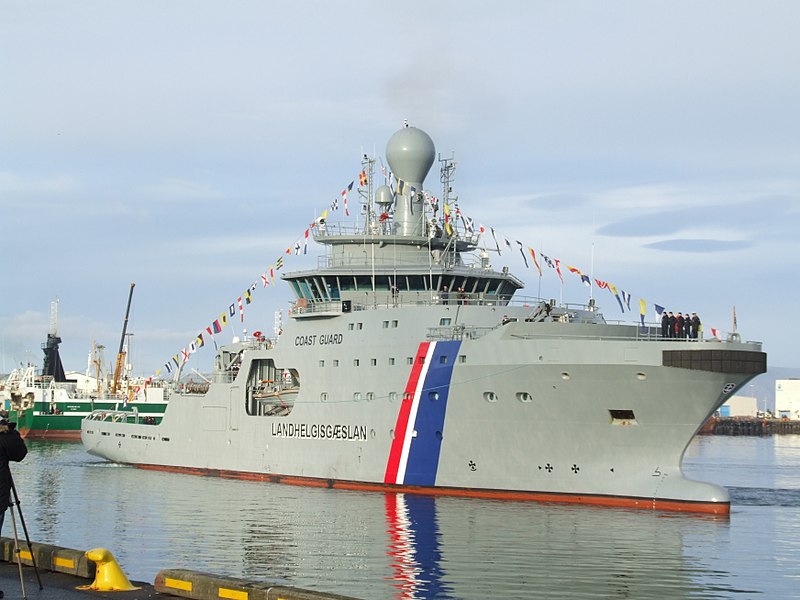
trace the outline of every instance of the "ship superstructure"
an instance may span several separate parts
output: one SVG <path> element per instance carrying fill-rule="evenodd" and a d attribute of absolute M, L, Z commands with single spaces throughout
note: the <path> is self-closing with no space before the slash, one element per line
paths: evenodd
<path fill-rule="evenodd" d="M 296 298 L 278 338 L 250 337 L 219 348 L 211 383 L 172 394 L 163 420 L 156 426 L 113 411 L 97 411 L 82 422 L 82 441 L 89 452 L 113 461 L 151 468 L 320 486 L 615 505 L 721 513 L 729 512 L 728 493 L 719 486 L 687 480 L 681 472 L 681 459 L 689 441 L 711 413 L 748 381 L 767 367 L 760 343 L 740 341 L 663 340 L 656 327 L 607 323 L 595 305 L 570 305 L 518 295 L 524 283 L 505 269 L 493 270 L 479 233 L 455 220 L 457 206 L 450 195 L 454 161 L 440 158 L 443 193 L 438 201 L 422 188 L 436 155 L 433 142 L 425 132 L 407 125 L 390 137 L 385 154 L 397 185 L 372 188 L 374 160 L 364 157 L 367 185 L 360 227 L 318 219 L 313 237 L 328 250 L 315 268 L 284 274 Z"/>

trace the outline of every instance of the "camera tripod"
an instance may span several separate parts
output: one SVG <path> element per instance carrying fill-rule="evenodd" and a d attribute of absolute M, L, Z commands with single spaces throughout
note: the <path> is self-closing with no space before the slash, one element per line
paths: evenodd
<path fill-rule="evenodd" d="M 21 552 L 17 528 L 15 512 L 15 507 L 22 527 L 34 570 L 40 590 L 44 589 L 43 588 L 36 562 L 35 556 L 20 505 L 20 501 L 13 478 L 9 472 L 10 489 L 13 496 L 8 508 L 10 509 L 14 540 L 14 552 L 18 566 L 23 600 L 27 600 L 22 569 Z"/>

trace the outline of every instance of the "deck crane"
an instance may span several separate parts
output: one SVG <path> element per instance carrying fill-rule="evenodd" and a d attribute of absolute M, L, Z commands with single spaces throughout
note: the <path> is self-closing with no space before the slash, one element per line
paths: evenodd
<path fill-rule="evenodd" d="M 128 322 L 133 292 L 136 283 L 131 283 L 123 327 L 121 339 L 117 356 L 111 389 L 111 395 L 116 394 L 119 388 L 119 383 L 122 370 L 124 365 L 126 351 L 125 353 L 124 345 Z"/>

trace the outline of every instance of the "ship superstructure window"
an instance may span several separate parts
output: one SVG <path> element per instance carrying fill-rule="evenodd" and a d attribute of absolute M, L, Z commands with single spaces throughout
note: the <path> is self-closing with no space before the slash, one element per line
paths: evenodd
<path fill-rule="evenodd" d="M 449 357 L 446 355 L 441 355 L 440 358 L 440 364 L 448 364 L 449 360 Z"/>
<path fill-rule="evenodd" d="M 353 359 L 353 366 L 357 366 L 356 367 L 360 365 L 360 360 L 356 358 L 357 359 Z"/>
<path fill-rule="evenodd" d="M 398 326 L 398 320 L 392 320 L 392 328 L 397 328 Z"/>
<path fill-rule="evenodd" d="M 371 358 L 370 361 L 371 366 L 377 366 L 377 359 L 375 358 Z"/>
<path fill-rule="evenodd" d="M 320 361 L 319 359 L 319 367 L 323 367 L 325 366 L 325 362 L 322 358 Z"/>
<path fill-rule="evenodd" d="M 357 325 L 357 330 L 362 330 L 363 328 L 363 322 L 358 322 Z"/>
<path fill-rule="evenodd" d="M 517 392 L 516 396 L 517 400 L 518 400 L 523 403 L 530 403 L 532 400 L 532 396 L 527 392 Z"/>
<path fill-rule="evenodd" d="M 467 362 L 467 358 L 466 355 L 459 355 L 459 363 L 463 364 Z"/>
<path fill-rule="evenodd" d="M 449 326 L 451 323 L 451 318 L 441 318 L 439 324 L 441 326 Z"/>
<path fill-rule="evenodd" d="M 339 365 L 339 361 L 338 359 L 334 359 L 333 361 L 333 365 L 334 367 L 338 367 Z"/>
<path fill-rule="evenodd" d="M 397 392 L 393 391 L 388 393 L 388 400 L 391 402 L 395 402 L 397 399 Z"/>
<path fill-rule="evenodd" d="M 366 395 L 366 400 L 369 402 L 374 400 L 374 392 L 368 392 Z"/>
<path fill-rule="evenodd" d="M 328 399 L 328 393 L 326 392 L 321 392 L 320 395 L 320 401 L 322 402 L 326 402 Z"/>
<path fill-rule="evenodd" d="M 413 400 L 413 394 L 409 392 L 404 392 L 403 396 L 403 400 L 405 401 L 407 400 L 408 401 Z"/>
<path fill-rule="evenodd" d="M 406 362 L 408 363 L 406 364 L 412 365 L 413 363 L 413 357 L 407 357 Z"/>
<path fill-rule="evenodd" d="M 388 360 L 390 366 L 394 366 L 395 364 L 395 359 L 394 357 L 390 357 Z"/>
<path fill-rule="evenodd" d="M 385 321 L 383 321 L 382 325 L 384 329 L 387 328 L 389 328 L 389 321 L 387 320 Z"/>
<path fill-rule="evenodd" d="M 362 396 L 361 392 L 354 392 L 353 396 L 353 400 L 356 402 L 360 402 L 362 400 Z"/>
<path fill-rule="evenodd" d="M 348 330 L 352 331 L 353 329 L 354 331 L 354 323 L 349 323 L 348 326 Z"/>
<path fill-rule="evenodd" d="M 497 402 L 498 398 L 495 392 L 489 391 L 487 391 L 483 393 L 483 395 L 484 399 L 488 402 L 493 403 Z"/>
<path fill-rule="evenodd" d="M 435 401 L 439 399 L 439 393 L 437 392 L 429 392 L 429 398 L 431 401 Z"/>

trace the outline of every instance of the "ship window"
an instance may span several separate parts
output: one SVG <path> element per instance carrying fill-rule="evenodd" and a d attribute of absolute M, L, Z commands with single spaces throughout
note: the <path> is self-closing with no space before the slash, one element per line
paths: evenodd
<path fill-rule="evenodd" d="M 328 393 L 326 392 L 321 392 L 320 395 L 320 399 L 322 402 L 326 402 L 328 398 Z"/>
<path fill-rule="evenodd" d="M 448 364 L 449 360 L 449 358 L 447 355 L 443 355 L 441 356 L 440 357 L 440 364 Z"/>
<path fill-rule="evenodd" d="M 348 330 L 354 330 L 354 323 L 349 323 L 348 326 Z"/>
<path fill-rule="evenodd" d="M 397 328 L 398 326 L 398 320 L 392 320 L 392 328 Z"/>
<path fill-rule="evenodd" d="M 466 359 L 467 358 L 466 355 L 459 355 L 459 363 L 463 364 L 467 362 Z"/>
<path fill-rule="evenodd" d="M 362 330 L 363 328 L 363 322 L 359 322 L 358 324 L 357 322 L 357 328 L 358 330 Z"/>
<path fill-rule="evenodd" d="M 451 323 L 451 318 L 441 318 L 440 321 L 440 326 L 449 326 Z"/>
<path fill-rule="evenodd" d="M 338 359 L 334 359 L 333 361 L 333 365 L 334 367 L 338 367 L 339 365 L 339 361 Z"/>
<path fill-rule="evenodd" d="M 366 395 L 366 400 L 369 401 L 373 401 L 374 399 L 374 392 L 368 392 Z"/>
<path fill-rule="evenodd" d="M 353 359 L 353 366 L 357 366 L 356 367 L 360 365 L 360 360 L 356 358 L 357 359 Z"/>
<path fill-rule="evenodd" d="M 325 361 L 323 360 L 319 360 L 319 367 L 324 367 L 325 365 Z"/>
<path fill-rule="evenodd" d="M 357 402 L 360 402 L 362 399 L 362 394 L 359 392 L 354 392 L 353 396 L 353 400 Z"/>
<path fill-rule="evenodd" d="M 435 401 L 439 399 L 439 393 L 437 392 L 429 392 L 429 398 L 431 401 Z"/>
<path fill-rule="evenodd" d="M 387 360 L 389 360 L 389 364 L 390 366 L 394 366 L 395 364 L 395 358 L 393 357 L 391 357 Z"/>
<path fill-rule="evenodd" d="M 413 357 L 407 357 L 406 362 L 408 363 L 406 364 L 412 365 L 413 363 Z"/>
<path fill-rule="evenodd" d="M 424 364 L 425 362 L 425 356 L 420 356 L 419 359 L 419 364 Z"/>
<path fill-rule="evenodd" d="M 496 394 L 491 391 L 487 391 L 483 393 L 484 400 L 488 402 L 493 403 L 497 402 L 498 398 Z"/>
<path fill-rule="evenodd" d="M 527 392 L 517 392 L 516 396 L 517 400 L 518 400 L 523 403 L 530 403 L 532 400 L 532 396 Z"/>
<path fill-rule="evenodd" d="M 383 321 L 382 326 L 383 324 L 383 328 L 388 328 L 389 326 L 389 321 L 387 320 L 388 321 Z"/>
<path fill-rule="evenodd" d="M 370 360 L 371 366 L 377 366 L 377 359 L 375 358 L 371 358 Z"/>
<path fill-rule="evenodd" d="M 395 402 L 397 399 L 397 392 L 391 391 L 393 392 L 389 392 L 388 396 L 388 400 L 391 402 Z"/>
<path fill-rule="evenodd" d="M 406 401 L 411 401 L 413 398 L 413 394 L 409 392 L 404 392 L 403 396 L 403 400 Z"/>

